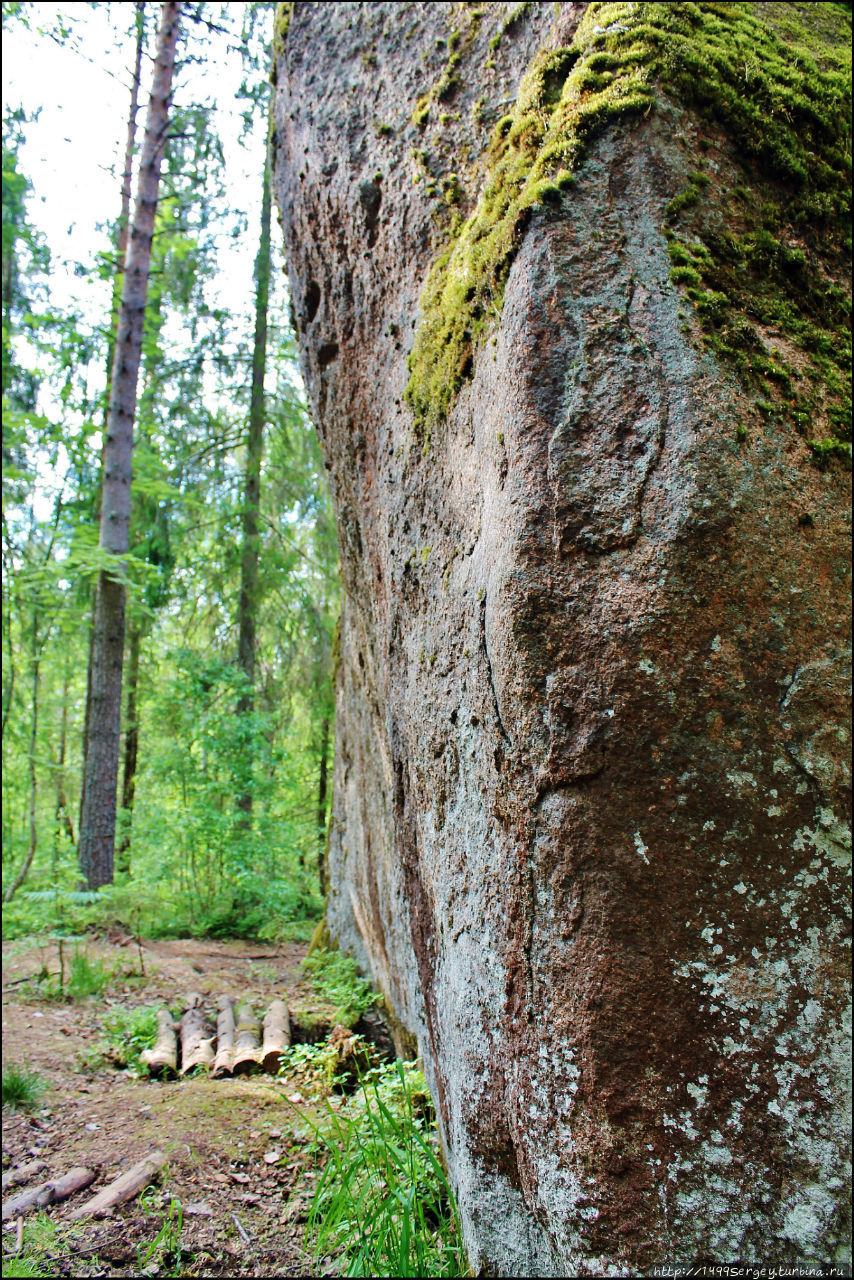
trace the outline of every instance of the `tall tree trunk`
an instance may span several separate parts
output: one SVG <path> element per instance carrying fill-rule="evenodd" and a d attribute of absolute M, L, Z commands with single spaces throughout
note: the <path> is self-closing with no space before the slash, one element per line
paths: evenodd
<path fill-rule="evenodd" d="M 130 874 L 131 864 L 131 830 L 134 799 L 139 737 L 138 698 L 138 683 L 142 634 L 142 624 L 134 619 L 129 628 L 124 765 L 121 807 L 124 815 L 122 835 L 118 850 L 118 871 Z"/>
<path fill-rule="evenodd" d="M 135 17 L 136 35 L 135 62 L 131 88 L 131 100 L 127 126 L 121 200 L 121 213 L 118 226 L 116 264 L 113 285 L 111 317 L 107 354 L 107 375 L 105 399 L 105 442 L 109 422 L 113 369 L 121 293 L 121 286 L 125 265 L 129 232 L 133 166 L 144 38 L 144 0 L 137 0 Z M 86 784 L 86 756 L 91 713 L 92 679 L 95 626 L 95 593 L 92 592 L 87 673 L 87 688 L 83 732 L 83 754 L 79 819 L 82 824 Z M 96 518 L 100 520 L 101 495 L 99 490 Z M 103 474 L 104 453 L 102 449 L 101 469 Z"/>
<path fill-rule="evenodd" d="M 328 872 L 326 862 L 326 810 L 328 775 L 329 753 L 330 721 L 328 716 L 324 716 L 321 728 L 321 742 L 317 799 L 318 857 L 318 866 L 321 891 L 325 897 L 328 890 Z"/>
<path fill-rule="evenodd" d="M 65 831 L 73 846 L 76 842 L 74 828 L 69 809 L 66 790 L 65 767 L 67 744 L 68 700 L 70 678 L 69 673 L 69 662 L 66 654 L 63 672 L 62 703 L 61 708 L 59 749 L 55 770 L 56 808 L 55 815 L 57 836 L 61 828 Z"/>
<path fill-rule="evenodd" d="M 255 266 L 256 298 L 251 390 L 242 528 L 241 582 L 239 613 L 238 661 L 247 681 L 247 687 L 238 702 L 237 710 L 239 715 L 248 717 L 254 707 L 254 689 L 258 596 L 260 475 L 263 450 L 265 406 L 264 383 L 266 369 L 267 321 L 271 256 L 271 198 L 269 145 L 264 169 L 260 237 Z M 251 778 L 253 752 L 251 730 L 247 730 L 244 760 L 247 780 Z M 252 810 L 251 784 L 236 802 L 249 822 Z"/>
<path fill-rule="evenodd" d="M 167 125 L 181 5 L 175 2 L 162 4 L 153 81 L 139 174 L 136 204 L 124 275 L 105 445 L 99 546 L 119 558 L 128 552 L 133 433 L 152 240 Z M 96 596 L 90 708 L 85 767 L 85 791 L 80 825 L 79 862 L 87 887 L 93 890 L 113 880 L 113 870 L 125 616 L 125 589 L 118 558 L 115 571 L 99 573 Z"/>
<path fill-rule="evenodd" d="M 27 853 L 20 869 L 3 894 L 3 903 L 8 903 L 26 879 L 33 861 L 37 845 L 37 828 L 36 815 L 37 793 L 37 775 L 35 762 L 38 725 L 38 702 L 41 652 L 38 643 L 39 613 L 34 609 L 32 621 L 32 642 L 31 647 L 32 669 L 32 693 L 31 726 L 28 765 L 29 787 L 29 836 Z"/>

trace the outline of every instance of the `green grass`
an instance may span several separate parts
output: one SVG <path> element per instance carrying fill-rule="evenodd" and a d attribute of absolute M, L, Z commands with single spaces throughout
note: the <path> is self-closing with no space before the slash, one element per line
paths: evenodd
<path fill-rule="evenodd" d="M 36 1260 L 26 1257 L 18 1258 L 3 1258 L 2 1273 L 3 1278 L 10 1277 L 42 1277 L 47 1276 L 49 1272 L 43 1271 Z"/>
<path fill-rule="evenodd" d="M 174 1260 L 175 1269 L 166 1273 L 177 1276 L 181 1273 L 182 1252 L 181 1239 L 183 1223 L 183 1212 L 181 1202 L 170 1196 L 169 1208 L 164 1211 L 162 1224 L 153 1241 L 146 1246 L 140 1245 L 137 1248 L 139 1271 L 143 1272 L 150 1267 L 153 1258 L 165 1263 L 170 1259 Z M 155 1207 L 149 1204 L 144 1193 L 140 1203 L 141 1208 Z"/>
<path fill-rule="evenodd" d="M 2 1105 L 13 1110 L 30 1108 L 35 1105 L 45 1088 L 45 1083 L 38 1074 L 22 1066 L 11 1064 L 2 1074 Z"/>
<path fill-rule="evenodd" d="M 415 1064 L 398 1062 L 368 1074 L 361 1089 L 345 1107 L 336 1109 L 326 1102 L 326 1114 L 318 1124 L 304 1116 L 315 1134 L 314 1150 L 320 1163 L 307 1221 L 307 1244 L 315 1260 L 337 1254 L 340 1274 L 348 1276 L 467 1276 L 457 1207 L 440 1160 L 435 1116 L 425 1081 Z"/>

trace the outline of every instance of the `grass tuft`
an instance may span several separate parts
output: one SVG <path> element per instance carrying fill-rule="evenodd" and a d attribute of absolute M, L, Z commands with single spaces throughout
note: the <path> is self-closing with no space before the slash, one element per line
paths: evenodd
<path fill-rule="evenodd" d="M 340 1273 L 347 1276 L 458 1276 L 467 1274 L 455 1199 L 440 1160 L 435 1116 L 425 1081 L 415 1064 L 398 1062 L 367 1074 L 359 1091 L 347 1105 L 337 1110 L 327 1103 L 325 1116 L 317 1124 L 304 1115 L 315 1136 L 314 1151 L 321 1164 L 308 1214 L 307 1237 L 315 1259 L 341 1252 Z"/>
<path fill-rule="evenodd" d="M 44 1082 L 38 1074 L 20 1065 L 12 1064 L 2 1074 L 2 1105 L 13 1110 L 30 1108 L 35 1105 L 46 1087 Z"/>

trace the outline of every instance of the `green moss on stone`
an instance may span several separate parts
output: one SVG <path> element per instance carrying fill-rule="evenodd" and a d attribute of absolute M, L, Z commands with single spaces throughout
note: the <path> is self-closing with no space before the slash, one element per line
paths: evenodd
<path fill-rule="evenodd" d="M 514 111 L 496 124 L 486 158 L 486 181 L 472 216 L 455 227 L 429 272 L 421 297 L 421 314 L 409 363 L 410 379 L 406 393 L 419 432 L 427 440 L 472 372 L 475 352 L 491 322 L 500 315 L 506 278 L 532 207 L 560 201 L 598 132 L 610 125 L 650 113 L 661 91 L 728 133 L 745 168 L 745 184 L 736 188 L 741 220 L 753 224 L 726 249 L 700 242 L 670 251 L 678 283 L 685 283 L 705 333 L 717 336 L 715 345 L 724 356 L 741 333 L 754 332 L 745 290 L 722 265 L 730 251 L 758 275 L 762 259 L 773 264 L 765 317 L 783 323 L 787 336 L 810 350 L 816 374 L 829 381 L 830 403 L 843 419 L 851 388 L 833 351 L 850 352 L 850 339 L 839 348 L 839 323 L 844 309 L 841 291 L 828 280 L 823 304 L 818 306 L 819 257 L 851 243 L 845 221 L 850 207 L 850 12 L 840 5 L 716 3 L 591 3 L 568 48 L 540 51 L 521 82 Z M 696 172 L 665 215 L 673 223 L 703 202 L 708 177 Z M 793 289 L 776 287 L 812 270 L 799 305 Z M 770 205 L 775 251 L 761 234 L 770 214 L 763 204 Z M 756 191 L 767 188 L 767 197 L 758 202 Z"/>
<path fill-rule="evenodd" d="M 284 55 L 289 26 L 295 3 L 291 2 L 279 3 L 277 7 L 274 20 L 273 51 L 274 60 Z"/>

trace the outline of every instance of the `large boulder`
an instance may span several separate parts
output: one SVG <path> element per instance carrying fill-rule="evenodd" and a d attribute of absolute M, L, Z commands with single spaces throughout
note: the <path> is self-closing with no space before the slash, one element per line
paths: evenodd
<path fill-rule="evenodd" d="M 847 879 L 850 867 L 847 423 L 850 395 L 845 199 L 849 177 L 850 13 L 842 6 L 588 5 L 334 4 L 281 5 L 276 22 L 275 173 L 305 382 L 326 458 L 338 522 L 343 591 L 328 918 L 332 935 L 365 966 L 425 1061 L 474 1271 L 500 1275 L 633 1274 L 656 1263 L 831 1262 L 845 1258 L 849 1070 Z"/>

